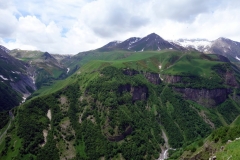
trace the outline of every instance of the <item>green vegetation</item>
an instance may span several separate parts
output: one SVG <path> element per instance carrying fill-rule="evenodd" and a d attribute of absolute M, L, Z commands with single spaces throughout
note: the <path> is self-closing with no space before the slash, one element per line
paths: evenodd
<path fill-rule="evenodd" d="M 0 82 L 0 103 L 1 101 L 0 107 L 0 111 L 6 111 L 12 109 L 14 107 L 19 105 L 19 103 L 21 100 L 22 99 L 19 94 L 15 91 L 9 86 L 2 82 Z"/>
<path fill-rule="evenodd" d="M 5 127 L 8 122 L 9 120 L 9 115 L 8 111 L 6 112 L 0 112 L 0 130 L 3 129 L 4 125 Z"/>
<path fill-rule="evenodd" d="M 67 62 L 71 69 L 76 72 L 64 80 L 57 80 L 48 75 L 46 70 L 41 70 L 36 83 L 43 87 L 32 95 L 25 104 L 16 109 L 16 117 L 4 140 L 0 145 L 1 156 L 5 159 L 43 159 L 47 156 L 51 159 L 137 159 L 157 159 L 165 142 L 162 136 L 162 130 L 166 133 L 170 147 L 177 149 L 170 151 L 171 159 L 176 159 L 186 152 L 191 155 L 199 152 L 201 147 L 208 141 L 212 141 L 216 144 L 225 142 L 230 139 L 234 140 L 240 133 L 240 129 L 233 124 L 239 124 L 239 103 L 236 99 L 240 92 L 227 84 L 224 75 L 227 71 L 233 71 L 231 65 L 218 61 L 216 57 L 201 54 L 196 52 L 186 53 L 175 51 L 153 51 L 141 52 L 115 51 L 109 52 L 92 51 L 80 53 L 72 63 Z M 207 90 L 217 88 L 228 88 L 229 92 L 234 91 L 226 97 L 226 102 L 210 108 L 200 105 L 175 91 L 173 87 L 203 88 Z M 174 84 L 167 84 L 158 77 L 164 75 L 181 76 L 181 81 Z M 62 73 L 55 69 L 53 74 L 58 76 Z M 2 125 L 7 126 L 7 118 Z M 213 131 L 212 136 L 205 139 Z M 160 82 L 155 85 L 154 80 Z M 50 112 L 51 118 L 47 117 Z"/>

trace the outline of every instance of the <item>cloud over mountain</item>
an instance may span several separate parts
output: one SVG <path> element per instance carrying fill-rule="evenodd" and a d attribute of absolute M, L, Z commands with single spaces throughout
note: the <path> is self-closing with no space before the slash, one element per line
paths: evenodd
<path fill-rule="evenodd" d="M 238 28 L 240 25 L 240 11 L 238 8 L 240 2 L 236 0 L 229 1 L 217 0 L 210 1 L 206 0 L 160 1 L 154 0 L 145 1 L 141 0 L 132 0 L 134 1 L 120 0 L 113 1 L 109 0 L 78 0 L 64 1 L 60 0 L 46 1 L 35 0 L 33 1 L 28 0 L 22 1 L 12 0 L 6 1 L 0 0 L 0 11 L 1 15 L 0 20 L 0 43 L 8 48 L 37 49 L 57 53 L 70 53 L 75 54 L 81 51 L 97 48 L 112 40 L 123 40 L 129 37 L 138 35 L 140 37 L 152 32 L 154 32 L 166 39 L 191 38 L 202 38 L 215 39 L 221 36 L 230 38 L 236 40 L 240 40 L 238 36 L 240 32 Z"/>

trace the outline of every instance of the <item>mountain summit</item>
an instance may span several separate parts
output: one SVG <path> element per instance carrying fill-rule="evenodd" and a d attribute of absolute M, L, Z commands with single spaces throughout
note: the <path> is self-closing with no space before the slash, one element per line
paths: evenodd
<path fill-rule="evenodd" d="M 104 46 L 99 49 L 100 50 L 106 51 L 107 50 L 111 50 L 118 49 L 123 50 L 138 51 L 136 52 L 150 50 L 154 51 L 158 51 L 166 49 L 183 50 L 184 50 L 184 48 L 176 44 L 168 42 L 161 37 L 155 33 L 152 33 L 143 38 L 133 37 L 132 37 L 122 42 L 116 41 L 111 42 Z"/>

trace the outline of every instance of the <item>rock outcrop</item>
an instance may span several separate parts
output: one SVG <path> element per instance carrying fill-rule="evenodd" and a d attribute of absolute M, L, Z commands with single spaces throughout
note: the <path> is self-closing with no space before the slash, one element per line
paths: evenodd
<path fill-rule="evenodd" d="M 164 82 L 172 84 L 181 82 L 181 76 L 177 76 L 176 74 L 176 76 L 170 75 L 164 75 L 162 76 L 164 80 Z"/>
<path fill-rule="evenodd" d="M 225 84 L 226 84 L 232 87 L 239 87 L 239 85 L 235 77 L 233 72 L 229 71 L 227 71 L 224 75 L 225 80 Z"/>
<path fill-rule="evenodd" d="M 159 74 L 155 73 L 148 72 L 144 73 L 145 78 L 151 83 L 156 85 L 160 84 L 161 80 L 160 79 Z"/>
<path fill-rule="evenodd" d="M 137 74 L 140 74 L 140 72 L 133 69 L 124 69 L 123 72 L 123 74 L 131 76 L 133 76 Z"/>
<path fill-rule="evenodd" d="M 196 102 L 204 106 L 209 107 L 213 107 L 219 104 L 220 104 L 226 100 L 231 91 L 231 90 L 225 88 L 213 89 L 203 89 L 185 88 L 172 88 L 176 91 L 182 94 L 184 98 L 195 101 Z"/>
<path fill-rule="evenodd" d="M 126 92 L 130 92 L 132 96 L 132 101 L 134 102 L 140 100 L 146 100 L 148 97 L 148 88 L 145 86 L 132 86 L 129 84 L 125 84 L 127 85 L 123 85 L 119 86 L 118 91 L 121 93 L 125 91 Z"/>
<path fill-rule="evenodd" d="M 123 74 L 131 76 L 133 76 L 137 74 L 143 74 L 146 79 L 151 83 L 156 85 L 160 84 L 161 80 L 158 73 L 146 72 L 142 72 L 141 70 L 141 72 L 131 69 L 124 69 L 123 72 Z"/>
<path fill-rule="evenodd" d="M 124 132 L 122 134 L 114 136 L 106 135 L 108 140 L 110 141 L 114 141 L 117 142 L 122 140 L 127 136 L 131 134 L 133 130 L 131 126 L 128 126 Z"/>
<path fill-rule="evenodd" d="M 11 87 L 16 91 L 17 91 L 22 94 L 25 95 L 31 95 L 32 92 L 36 90 L 36 87 L 32 79 L 32 78 L 29 77 L 29 76 L 22 74 L 20 75 L 18 76 L 20 76 L 20 80 L 19 80 L 15 82 L 10 82 Z"/>

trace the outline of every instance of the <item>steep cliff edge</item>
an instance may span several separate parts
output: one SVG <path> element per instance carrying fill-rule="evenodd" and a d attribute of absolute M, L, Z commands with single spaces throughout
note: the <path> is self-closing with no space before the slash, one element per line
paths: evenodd
<path fill-rule="evenodd" d="M 162 75 L 164 82 L 167 83 L 172 84 L 181 82 L 181 76 L 175 75 Z"/>
<path fill-rule="evenodd" d="M 176 88 L 174 87 L 173 89 L 178 92 L 181 93 L 184 98 L 194 101 L 204 106 L 208 107 L 212 107 L 217 105 L 220 104 L 226 100 L 228 96 L 231 92 L 231 90 L 225 88 L 213 89 L 202 89 L 184 88 Z"/>
<path fill-rule="evenodd" d="M 132 86 L 129 84 L 125 84 L 127 85 L 122 85 L 118 87 L 119 94 L 120 93 L 122 94 L 124 92 L 130 92 L 130 93 L 132 97 L 132 101 L 134 102 L 140 100 L 147 100 L 148 96 L 148 88 L 145 86 Z"/>
<path fill-rule="evenodd" d="M 139 74 L 145 75 L 143 76 L 151 83 L 157 85 L 161 83 L 161 80 L 158 73 L 146 72 L 140 71 L 142 72 L 137 71 L 133 69 L 124 69 L 123 72 L 123 74 L 127 75 L 132 76 Z"/>

